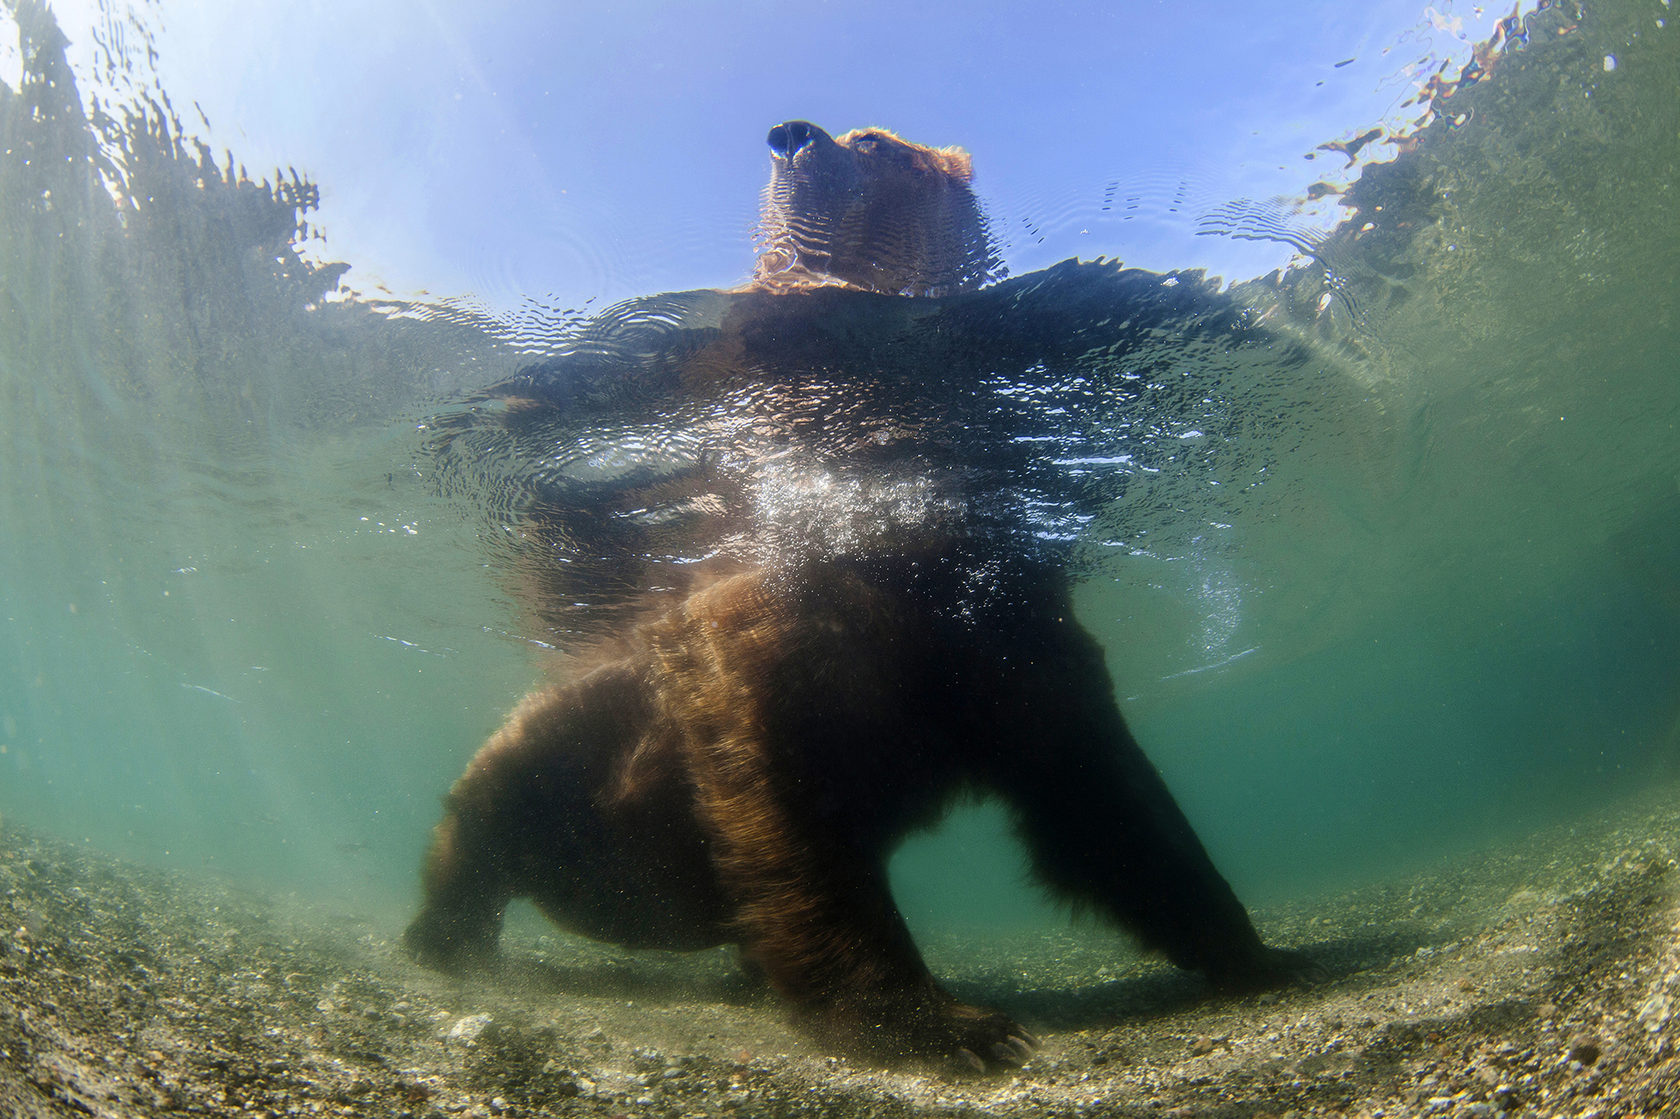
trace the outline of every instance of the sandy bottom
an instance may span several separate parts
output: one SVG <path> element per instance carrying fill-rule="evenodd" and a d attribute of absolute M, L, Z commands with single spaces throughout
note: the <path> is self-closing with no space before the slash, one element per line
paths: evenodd
<path fill-rule="evenodd" d="M 931 964 L 961 998 L 1005 1006 L 1039 1033 L 1042 1052 L 1019 1072 L 975 1078 L 944 1069 L 885 1069 L 825 1054 L 789 1028 L 777 1004 L 741 980 L 729 954 L 633 954 L 532 931 L 510 936 L 507 976 L 456 983 L 415 968 L 395 949 L 393 929 L 186 875 L 153 871 L 5 826 L 0 828 L 0 1116 L 513 1116 L 941 1115 L 1356 1116 L 1666 1116 L 1680 1114 L 1680 790 L 1667 788 L 1605 814 L 1441 866 L 1430 873 L 1258 912 L 1268 940 L 1309 950 L 1332 974 L 1313 987 L 1239 999 L 1213 997 L 1196 979 L 1130 953 L 1098 928 L 1016 938 L 943 938 L 924 943 Z"/>

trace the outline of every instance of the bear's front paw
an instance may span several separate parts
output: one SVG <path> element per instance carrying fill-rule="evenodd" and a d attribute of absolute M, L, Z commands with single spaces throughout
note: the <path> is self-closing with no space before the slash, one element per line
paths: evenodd
<path fill-rule="evenodd" d="M 868 1057 L 889 1062 L 908 1059 L 948 1063 L 952 1070 L 982 1072 L 1020 1066 L 1032 1057 L 1039 1044 L 1032 1034 L 1010 1017 L 998 1011 L 957 1002 L 941 991 L 895 997 L 885 996 L 805 1008 L 804 1026 L 823 1040 L 849 1048 Z"/>
<path fill-rule="evenodd" d="M 1002 1068 L 1016 1068 L 1026 1063 L 1038 1048 L 1038 1040 L 1018 1023 L 1001 1012 L 954 1002 L 943 1009 L 944 1028 L 934 1031 L 941 1036 L 938 1044 L 930 1047 L 967 1069 L 982 1073 Z"/>
<path fill-rule="evenodd" d="M 1039 1045 L 1036 1038 L 1011 1017 L 999 1011 L 959 1002 L 942 993 L 919 1005 L 899 1006 L 881 1022 L 882 1033 L 896 1040 L 895 1047 L 902 1055 L 949 1063 L 956 1071 L 984 1072 L 1019 1067 L 1031 1058 Z"/>

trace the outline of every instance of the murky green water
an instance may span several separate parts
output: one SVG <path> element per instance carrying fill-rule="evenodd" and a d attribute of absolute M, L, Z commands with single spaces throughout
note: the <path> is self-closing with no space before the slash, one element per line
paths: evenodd
<path fill-rule="evenodd" d="M 1532 41 L 1454 99 L 1462 127 L 1439 123 L 1394 164 L 1370 169 L 1352 197 L 1360 213 L 1295 274 L 1233 292 L 1314 352 L 1336 389 L 1309 398 L 1265 381 L 1224 387 L 1222 444 L 1162 459 L 1211 471 L 1195 486 L 1140 475 L 1109 512 L 1127 539 L 1081 591 L 1086 621 L 1104 640 L 1132 724 L 1241 893 L 1261 896 L 1375 872 L 1567 814 L 1680 766 L 1680 47 L 1666 3 L 1627 0 L 1573 18 L 1562 6 L 1534 15 Z M 538 672 L 532 634 L 496 576 L 482 515 L 432 486 L 416 423 L 522 364 L 518 337 L 462 314 L 326 296 L 337 280 L 294 250 L 311 189 L 303 180 L 245 183 L 191 143 L 163 106 L 89 109 L 59 61 L 52 25 L 28 4 L 0 22 L 24 30 L 24 77 L 0 95 L 0 808 L 7 817 L 141 859 L 198 867 L 398 912 L 410 903 L 418 854 L 447 782 Z M 1038 919 L 995 817 L 975 813 L 900 858 L 903 902 L 916 919 Z M 1264 482 L 1233 495 L 1207 483 L 1221 454 L 1264 464 Z"/>

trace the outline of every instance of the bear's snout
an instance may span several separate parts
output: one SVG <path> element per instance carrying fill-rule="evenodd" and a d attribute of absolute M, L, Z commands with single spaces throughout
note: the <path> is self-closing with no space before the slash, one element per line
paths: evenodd
<path fill-rule="evenodd" d="M 786 121 L 771 128 L 767 138 L 767 142 L 775 156 L 784 159 L 789 159 L 820 138 L 827 138 L 822 129 L 808 121 Z"/>

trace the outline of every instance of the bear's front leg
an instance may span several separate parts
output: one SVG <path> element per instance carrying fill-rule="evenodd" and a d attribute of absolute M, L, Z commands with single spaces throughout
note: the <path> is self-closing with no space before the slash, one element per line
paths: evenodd
<path fill-rule="evenodd" d="M 1020 1065 L 1030 1056 L 1037 1043 L 1021 1025 L 1003 1012 L 960 1002 L 943 989 L 928 970 L 890 894 L 884 871 L 861 852 L 849 858 L 838 850 L 804 844 L 792 829 L 771 835 L 759 816 L 748 851 L 731 842 L 733 867 L 725 877 L 736 886 L 738 932 L 745 949 L 779 993 L 795 1005 L 801 1024 L 818 1036 L 876 1055 L 949 1059 L 974 1068 Z"/>
<path fill-rule="evenodd" d="M 861 851 L 801 819 L 782 795 L 759 742 L 727 737 L 699 751 L 698 801 L 713 840 L 713 862 L 735 905 L 735 935 L 775 989 L 796 1007 L 802 1025 L 822 1038 L 881 1056 L 909 1056 L 951 1060 L 975 1069 L 1022 1064 L 1037 1044 L 1020 1024 L 999 1011 L 961 1003 L 940 987 L 927 968 L 891 896 L 881 852 Z"/>
<path fill-rule="evenodd" d="M 1060 895 L 1095 908 L 1180 966 L 1200 971 L 1221 988 L 1245 991 L 1316 979 L 1324 972 L 1305 955 L 1264 945 L 1241 902 L 1218 870 L 1160 776 L 1129 731 L 1117 706 L 1099 645 L 1076 623 L 1058 618 L 1045 623 L 1033 645 L 1032 670 L 1015 672 L 992 691 L 1000 706 L 988 719 L 995 770 L 990 783 L 1011 804 L 1039 877 Z"/>

